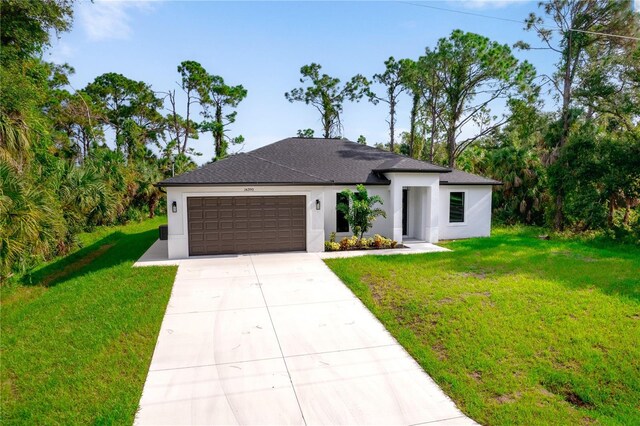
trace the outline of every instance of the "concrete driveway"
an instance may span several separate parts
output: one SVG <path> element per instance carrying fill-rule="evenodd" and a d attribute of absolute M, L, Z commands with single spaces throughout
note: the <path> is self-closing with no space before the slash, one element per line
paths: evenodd
<path fill-rule="evenodd" d="M 181 261 L 167 310 L 161 328 L 136 419 L 136 424 L 403 424 L 472 424 L 373 316 L 315 254 L 291 253 L 206 258 Z"/>

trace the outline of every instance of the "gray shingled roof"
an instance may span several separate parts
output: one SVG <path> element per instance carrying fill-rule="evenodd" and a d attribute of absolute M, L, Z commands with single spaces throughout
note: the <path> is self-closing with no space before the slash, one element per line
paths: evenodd
<path fill-rule="evenodd" d="M 440 175 L 440 184 L 443 185 L 502 185 L 502 183 L 498 181 L 469 173 L 454 169 L 448 173 L 444 173 Z"/>
<path fill-rule="evenodd" d="M 382 173 L 387 172 L 413 172 L 449 174 L 450 169 L 342 139 L 300 138 L 288 138 L 246 153 L 237 154 L 226 159 L 208 164 L 196 170 L 162 181 L 157 185 L 164 186 L 270 184 L 293 185 L 341 185 L 362 183 L 372 185 L 386 185 L 390 182 Z"/>

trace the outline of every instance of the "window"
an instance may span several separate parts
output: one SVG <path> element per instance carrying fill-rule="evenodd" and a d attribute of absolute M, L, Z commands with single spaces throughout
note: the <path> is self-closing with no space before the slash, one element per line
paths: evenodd
<path fill-rule="evenodd" d="M 336 232 L 349 232 L 349 225 L 347 220 L 343 212 L 336 210 Z M 340 204 L 349 204 L 349 198 L 345 195 L 337 192 L 336 197 L 336 206 Z"/>
<path fill-rule="evenodd" d="M 465 221 L 464 214 L 465 192 L 451 192 L 450 195 L 449 220 L 450 223 L 462 223 Z"/>

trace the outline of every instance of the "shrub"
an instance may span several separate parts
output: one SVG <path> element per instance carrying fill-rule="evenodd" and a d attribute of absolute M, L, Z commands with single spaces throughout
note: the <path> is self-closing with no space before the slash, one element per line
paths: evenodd
<path fill-rule="evenodd" d="M 325 251 L 344 251 L 358 249 L 385 249 L 394 248 L 397 246 L 397 242 L 377 234 L 369 238 L 360 238 L 356 235 L 349 237 L 344 237 L 339 243 L 330 240 L 325 242 Z"/>
<path fill-rule="evenodd" d="M 336 241 L 326 241 L 325 244 L 325 251 L 336 251 L 340 250 L 341 246 L 340 244 L 335 242 Z"/>
<path fill-rule="evenodd" d="M 382 199 L 376 195 L 370 197 L 364 185 L 357 185 L 357 192 L 353 192 L 347 189 L 344 190 L 340 193 L 347 196 L 351 203 L 340 203 L 336 206 L 336 210 L 343 213 L 352 231 L 358 238 L 362 238 L 364 233 L 370 229 L 374 220 L 379 216 L 386 217 L 385 211 L 375 207 L 378 204 L 382 205 Z"/>

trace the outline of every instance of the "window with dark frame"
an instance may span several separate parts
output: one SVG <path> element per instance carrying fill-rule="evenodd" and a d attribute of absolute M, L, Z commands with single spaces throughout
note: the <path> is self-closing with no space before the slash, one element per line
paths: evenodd
<path fill-rule="evenodd" d="M 345 215 L 343 212 L 336 210 L 336 232 L 349 232 L 349 225 Z M 349 204 L 349 198 L 345 194 L 337 193 L 336 196 L 336 206 L 340 204 Z"/>
<path fill-rule="evenodd" d="M 465 220 L 464 216 L 464 212 L 465 192 L 451 192 L 450 195 L 449 220 L 450 223 L 463 223 Z"/>

